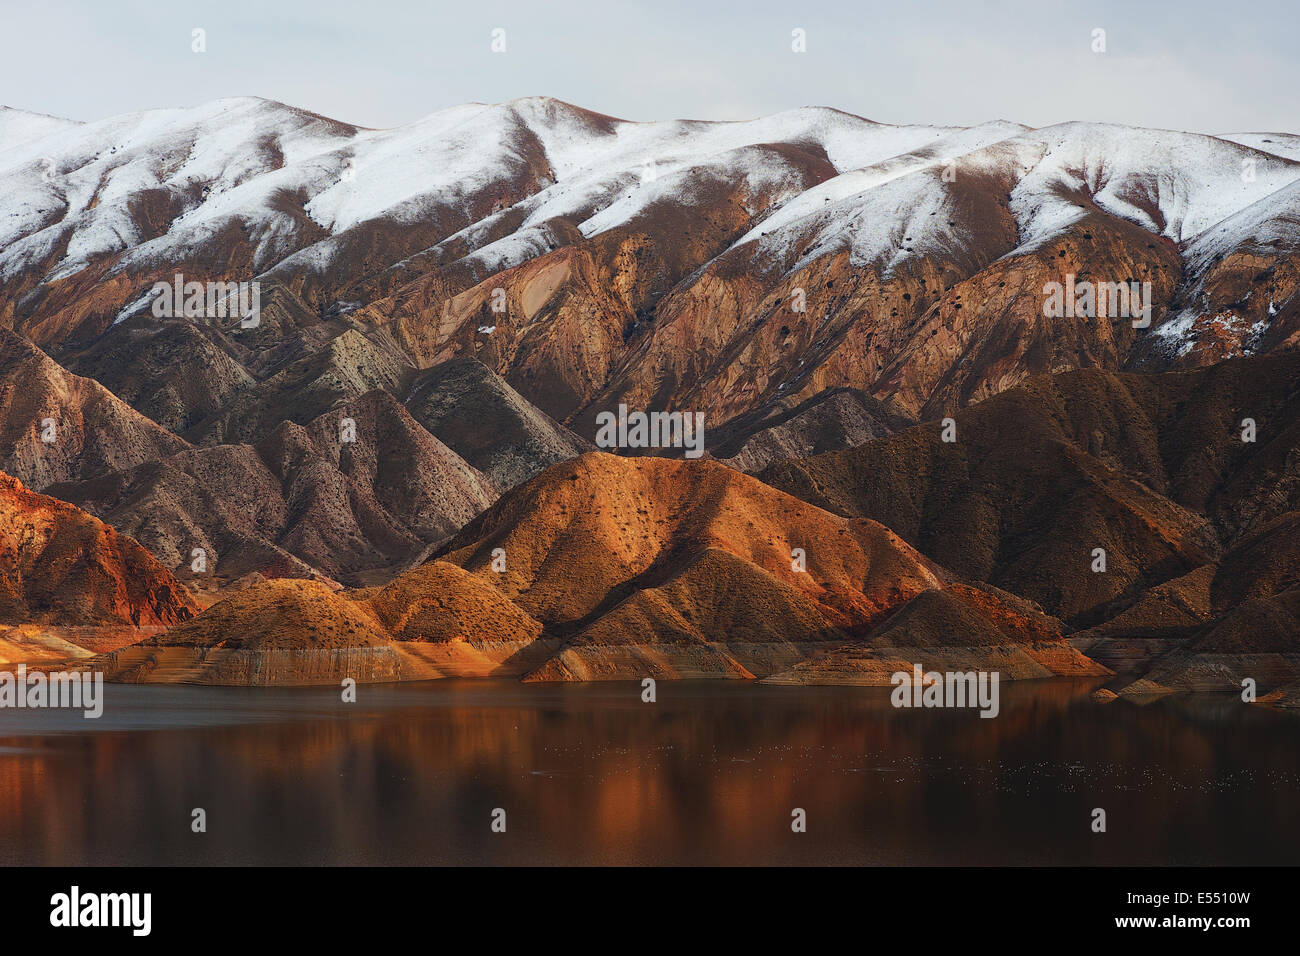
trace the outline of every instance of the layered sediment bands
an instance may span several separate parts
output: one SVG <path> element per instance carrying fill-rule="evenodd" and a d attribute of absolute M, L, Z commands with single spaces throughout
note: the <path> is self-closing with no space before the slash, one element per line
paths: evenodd
<path fill-rule="evenodd" d="M 477 642 L 456 641 L 438 644 L 408 643 L 368 647 L 240 649 L 134 645 L 74 662 L 66 669 L 102 672 L 107 680 L 124 683 L 183 683 L 220 685 L 285 686 L 338 685 L 348 677 L 362 684 L 449 678 L 518 677 L 536 649 L 503 641 Z"/>
<path fill-rule="evenodd" d="M 1242 540 L 1215 562 L 1146 594 L 1134 606 L 1107 623 L 1080 635 L 1072 642 L 1091 657 L 1116 658 L 1137 642 L 1133 638 L 1153 634 L 1162 639 L 1147 646 L 1147 653 L 1123 668 L 1141 676 L 1139 686 L 1162 689 L 1242 692 L 1247 682 L 1253 680 L 1257 698 L 1274 693 L 1300 681 L 1300 652 L 1295 639 L 1300 618 L 1300 512 L 1290 512 Z"/>
<path fill-rule="evenodd" d="M 15 478 L 0 475 L 0 623 L 56 623 L 67 626 L 105 626 L 127 628 L 175 624 L 193 617 L 199 609 L 184 587 L 140 545 L 72 505 L 28 491 Z"/>
<path fill-rule="evenodd" d="M 935 589 L 921 593 L 862 643 L 841 645 L 766 679 L 771 683 L 888 685 L 894 673 L 910 672 L 915 662 L 928 671 L 976 670 L 999 674 L 1005 680 L 1066 676 L 1090 677 L 1110 674 L 1110 670 L 1063 641 L 1061 622 L 1042 613 L 1036 606 L 1005 594 L 995 595 L 957 583 L 944 590 Z"/>
<path fill-rule="evenodd" d="M 1277 690 L 1292 687 L 1300 680 L 1300 651 L 1296 649 L 1295 635 L 1300 627 L 1300 590 L 1294 589 L 1268 598 L 1249 599 L 1209 625 L 1184 645 L 1170 651 L 1156 660 L 1139 683 L 1160 690 L 1207 691 L 1244 693 L 1249 680 L 1258 698 Z"/>
<path fill-rule="evenodd" d="M 44 665 L 59 666 L 64 662 L 87 658 L 134 644 L 164 629 L 161 625 L 137 626 L 129 624 L 77 625 L 23 623 L 12 625 L 0 625 L 0 664 L 26 663 L 34 667 Z"/>
<path fill-rule="evenodd" d="M 290 685 L 337 684 L 346 678 L 373 683 L 392 682 L 402 679 L 401 661 L 394 649 L 383 647 L 320 649 L 273 649 L 254 651 L 176 647 L 148 647 L 136 645 L 81 662 L 81 668 L 104 674 L 107 680 L 123 683 L 181 683 L 239 685 Z"/>
<path fill-rule="evenodd" d="M 1180 645 L 1214 616 L 1210 598 L 1210 589 L 1217 571 L 1217 565 L 1207 564 L 1186 574 L 1148 589 L 1122 610 L 1104 622 L 1071 635 L 1070 644 L 1119 673 L 1135 674 L 1140 672 L 1159 656 Z"/>

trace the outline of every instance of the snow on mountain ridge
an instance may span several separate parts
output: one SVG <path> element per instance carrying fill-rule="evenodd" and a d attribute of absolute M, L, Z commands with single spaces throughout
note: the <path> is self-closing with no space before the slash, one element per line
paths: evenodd
<path fill-rule="evenodd" d="M 1064 195 L 1086 196 L 1102 210 L 1179 243 L 1191 240 L 1230 215 L 1300 178 L 1300 165 L 1270 154 L 1243 156 L 1240 147 L 1209 136 L 1156 130 L 1137 130 L 1116 125 L 1069 123 L 1033 131 L 1023 138 L 1043 143 L 1046 148 L 1041 160 L 1018 182 L 1011 201 L 1023 222 L 1043 215 L 1042 206 L 1071 203 Z M 1032 230 L 1021 245 L 1037 244 L 1046 238 Z"/>
<path fill-rule="evenodd" d="M 792 266 L 796 270 L 809 260 L 841 247 L 850 248 L 850 261 L 856 265 L 884 264 L 886 273 L 913 251 L 932 249 L 944 243 L 938 235 L 949 227 L 947 218 L 939 222 L 937 215 L 948 203 L 942 175 L 951 166 L 955 178 L 958 161 L 971 162 L 971 156 L 1027 128 L 1001 121 L 961 130 L 931 141 L 914 151 L 893 155 L 874 165 L 853 169 L 810 189 L 777 210 L 739 239 L 731 248 L 758 241 L 761 257 L 786 258 L 792 244 L 809 248 Z M 906 219 L 896 213 L 906 210 Z M 916 215 L 923 208 L 925 216 Z"/>
<path fill-rule="evenodd" d="M 0 153 L 6 150 L 30 141 L 44 137 L 57 130 L 79 125 L 74 121 L 52 116 L 13 108 L 6 106 L 0 106 Z"/>
<path fill-rule="evenodd" d="M 1237 133 L 1220 135 L 1218 138 L 1288 159 L 1300 161 L 1300 136 L 1283 133 Z"/>
<path fill-rule="evenodd" d="M 291 163 L 301 167 L 356 132 L 354 128 L 270 101 L 246 98 L 219 101 L 189 110 L 151 110 L 63 128 L 0 153 L 0 276 L 10 277 L 31 253 L 68 241 L 62 263 L 47 279 L 73 274 L 98 255 L 137 251 L 157 238 L 142 233 L 129 205 L 142 195 L 158 189 L 190 200 L 168 229 L 182 235 L 198 220 L 217 218 L 232 205 L 264 203 L 279 185 L 264 178 Z M 239 195 L 237 204 L 219 197 L 260 179 L 260 184 Z M 61 209 L 62 216 L 49 222 L 49 212 Z"/>
<path fill-rule="evenodd" d="M 1235 139 L 1089 123 L 1068 123 L 1036 130 L 1001 121 L 974 127 L 888 126 L 828 108 L 806 107 L 745 121 L 675 120 L 641 123 L 609 117 L 542 96 L 495 105 L 465 104 L 388 131 L 364 129 L 256 97 L 221 100 L 188 109 L 153 110 L 82 124 L 45 118 L 45 125 L 2 112 L 0 138 L 0 277 L 9 278 L 67 246 L 47 280 L 71 275 L 102 256 L 115 256 L 114 274 L 191 257 L 234 222 L 255 245 L 255 268 L 325 268 L 335 259 L 342 235 L 373 222 L 421 223 L 436 215 L 448 225 L 441 248 L 455 235 L 483 268 L 499 268 L 550 249 L 546 222 L 566 218 L 588 237 L 632 222 L 663 200 L 689 204 L 693 190 L 709 179 L 741 177 L 748 191 L 765 197 L 753 227 L 731 247 L 758 241 L 761 255 L 785 257 L 794 245 L 812 255 L 847 246 L 853 263 L 893 268 L 908 257 L 944 250 L 960 254 L 965 240 L 949 211 L 952 191 L 941 175 L 945 168 L 1011 176 L 1010 207 L 1020 230 L 1019 252 L 1035 248 L 1084 215 L 1084 202 L 1186 246 L 1300 179 L 1287 134 L 1242 134 Z M 824 156 L 839 175 L 808 188 L 767 144 L 783 144 Z M 149 195 L 166 196 L 177 210 L 162 226 L 143 226 L 133 204 Z M 503 235 L 502 206 L 485 219 L 481 202 L 500 184 L 515 184 L 508 208 L 521 219 Z M 308 218 L 329 235 L 318 242 L 284 206 L 284 196 L 298 197 Z M 1241 218 L 1235 232 L 1265 212 Z"/>

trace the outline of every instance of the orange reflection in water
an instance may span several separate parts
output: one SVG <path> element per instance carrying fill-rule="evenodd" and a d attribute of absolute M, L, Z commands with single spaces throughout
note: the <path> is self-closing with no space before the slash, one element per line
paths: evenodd
<path fill-rule="evenodd" d="M 1167 699 L 1146 707 L 1092 702 L 1089 683 L 1057 681 L 1003 685 L 1001 715 L 988 721 L 973 711 L 895 710 L 885 688 L 798 688 L 722 683 L 660 683 L 658 703 L 642 704 L 639 684 L 548 686 L 449 681 L 417 686 L 363 687 L 360 704 L 342 705 L 333 691 L 111 686 L 104 719 L 90 727 L 48 712 L 0 713 L 0 861 L 8 863 L 526 863 L 702 864 L 829 863 L 1300 863 L 1300 834 L 1291 811 L 1300 792 L 1296 717 L 1229 700 Z M 1088 825 L 1092 807 L 1107 808 L 1109 832 L 1094 835 Z M 208 833 L 192 834 L 189 814 L 197 806 L 207 811 Z M 807 810 L 807 833 L 790 832 L 791 810 Z M 490 832 L 491 812 L 506 809 L 507 833 Z"/>

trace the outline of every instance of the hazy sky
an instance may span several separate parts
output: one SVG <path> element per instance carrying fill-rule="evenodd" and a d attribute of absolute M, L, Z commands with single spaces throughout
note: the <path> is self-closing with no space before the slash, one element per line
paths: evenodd
<path fill-rule="evenodd" d="M 1039 126 L 1075 118 L 1211 132 L 1300 130 L 1300 0 L 1065 2 L 1057 0 L 969 0 L 870 2 L 657 0 L 653 2 L 363 0 L 0 0 L 0 103 L 82 120 L 152 107 L 190 105 L 225 96 L 259 94 L 364 126 L 395 126 L 456 103 L 545 94 L 628 119 L 744 118 L 802 105 L 828 105 L 884 122 L 970 125 L 999 117 Z M 191 52 L 192 29 L 206 30 L 207 53 Z M 792 29 L 806 30 L 807 53 L 791 52 Z M 492 29 L 505 29 L 506 53 L 491 52 Z M 1095 28 L 1106 29 L 1106 53 L 1091 52 Z"/>

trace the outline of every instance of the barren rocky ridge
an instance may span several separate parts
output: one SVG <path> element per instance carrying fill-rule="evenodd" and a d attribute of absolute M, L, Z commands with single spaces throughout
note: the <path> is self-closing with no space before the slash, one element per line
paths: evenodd
<path fill-rule="evenodd" d="M 1077 123 L 1035 130 L 1002 121 L 971 128 L 895 127 L 815 107 L 741 123 L 627 122 L 546 98 L 457 107 L 395 130 L 368 130 L 251 97 L 78 124 L 0 109 L 0 470 L 79 509 L 73 522 L 107 521 L 207 602 L 230 595 L 192 622 L 178 625 L 114 659 L 120 676 L 247 682 L 330 679 L 345 664 L 377 679 L 479 672 L 564 680 L 654 675 L 874 682 L 915 647 L 1016 675 L 1133 673 L 1160 687 L 1224 688 L 1265 656 L 1274 688 L 1300 681 L 1293 638 L 1295 563 L 1287 542 L 1300 475 L 1295 424 L 1300 148 L 1283 132 L 1213 136 Z M 711 464 L 592 456 L 596 414 L 618 407 L 705 412 Z M 186 280 L 259 281 L 263 302 L 258 326 L 154 316 L 150 288 L 181 273 Z M 1150 283 L 1151 319 L 1044 316 L 1044 286 L 1075 280 Z M 394 587 L 429 614 L 397 620 Z M 1088 570 L 1093 548 L 1106 549 L 1106 573 Z M 807 551 L 807 571 L 790 570 L 794 547 Z M 942 418 L 955 420 L 957 441 L 941 441 Z M 1244 418 L 1258 423 L 1257 441 L 1240 440 Z M 211 570 L 190 571 L 198 547 Z"/>

